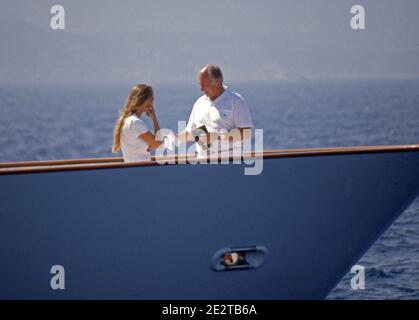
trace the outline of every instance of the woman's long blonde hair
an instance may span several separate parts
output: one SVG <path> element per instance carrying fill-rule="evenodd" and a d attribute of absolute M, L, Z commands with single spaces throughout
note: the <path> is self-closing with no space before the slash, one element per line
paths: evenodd
<path fill-rule="evenodd" d="M 119 118 L 116 122 L 114 129 L 113 135 L 113 139 L 112 152 L 115 153 L 120 150 L 120 144 L 122 129 L 126 118 L 135 113 L 140 106 L 150 97 L 153 97 L 153 91 L 152 87 L 145 84 L 138 84 L 133 86 L 133 87 L 129 93 L 123 109 L 120 112 Z"/>

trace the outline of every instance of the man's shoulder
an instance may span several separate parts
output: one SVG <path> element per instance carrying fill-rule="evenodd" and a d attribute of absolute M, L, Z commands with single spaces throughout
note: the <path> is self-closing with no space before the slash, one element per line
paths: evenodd
<path fill-rule="evenodd" d="M 235 100 L 237 100 L 243 102 L 245 101 L 244 97 L 240 94 L 234 91 L 232 91 L 228 89 L 226 89 L 226 91 L 230 97 L 231 98 Z"/>
<path fill-rule="evenodd" d="M 207 96 L 205 94 L 201 96 L 197 99 L 195 103 L 202 102 L 207 100 Z"/>
<path fill-rule="evenodd" d="M 242 95 L 234 91 L 232 91 L 228 90 L 228 94 L 230 99 L 232 99 L 229 101 L 232 101 L 232 105 L 234 109 L 238 107 L 247 106 L 246 101 Z"/>
<path fill-rule="evenodd" d="M 207 99 L 208 100 L 206 96 L 207 95 L 203 95 L 199 97 L 195 102 L 193 107 L 195 107 L 201 104 L 206 103 L 207 103 Z"/>

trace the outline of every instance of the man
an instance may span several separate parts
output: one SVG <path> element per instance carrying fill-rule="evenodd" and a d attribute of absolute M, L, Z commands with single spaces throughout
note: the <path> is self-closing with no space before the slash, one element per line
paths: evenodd
<path fill-rule="evenodd" d="M 238 94 L 231 91 L 223 85 L 223 76 L 221 70 L 218 66 L 207 64 L 199 71 L 198 78 L 200 89 L 205 94 L 197 100 L 194 105 L 184 132 L 181 133 L 177 136 L 184 141 L 196 141 L 196 148 L 198 157 L 205 157 L 213 153 L 227 151 L 241 147 L 242 140 L 249 138 L 253 123 L 248 107 L 244 99 Z"/>

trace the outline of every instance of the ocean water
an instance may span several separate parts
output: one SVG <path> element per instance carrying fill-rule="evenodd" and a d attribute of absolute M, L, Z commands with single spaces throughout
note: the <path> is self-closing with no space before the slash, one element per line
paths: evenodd
<path fill-rule="evenodd" d="M 248 102 L 256 128 L 264 129 L 264 149 L 407 144 L 419 144 L 419 81 L 403 81 L 312 82 L 278 83 L 256 83 L 236 84 L 229 88 L 242 94 Z M 130 88 L 129 84 L 117 86 L 65 87 L 0 87 L 0 162 L 101 157 L 115 156 L 110 152 L 114 122 Z M 380 238 L 361 259 L 358 264 L 365 267 L 365 290 L 352 290 L 350 284 L 352 274 L 347 274 L 331 293 L 327 299 L 419 299 L 419 200 L 418 198 Z M 192 85 L 155 85 L 155 107 L 161 126 L 176 131 L 178 120 L 187 120 L 193 103 L 200 94 L 198 86 Z"/>

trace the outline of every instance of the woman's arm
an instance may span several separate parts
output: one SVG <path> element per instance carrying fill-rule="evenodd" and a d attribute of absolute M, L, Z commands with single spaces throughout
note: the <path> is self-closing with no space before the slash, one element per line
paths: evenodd
<path fill-rule="evenodd" d="M 154 135 L 157 135 L 157 131 L 158 133 L 160 130 L 160 128 L 154 108 L 152 108 L 151 111 L 147 112 L 148 117 L 149 116 L 153 123 L 154 133 Z M 158 140 L 160 140 L 159 138 Z"/>
<path fill-rule="evenodd" d="M 158 132 L 160 131 L 160 127 L 153 107 L 151 110 L 146 112 L 147 116 L 153 121 L 154 134 L 153 134 L 148 131 L 147 132 L 140 135 L 139 138 L 143 140 L 148 144 L 150 149 L 155 149 L 159 147 L 162 143 L 162 142 L 159 137 L 156 137 Z"/>
<path fill-rule="evenodd" d="M 147 143 L 150 149 L 155 149 L 159 147 L 162 143 L 162 141 L 156 140 L 156 136 L 148 131 L 142 134 L 138 137 Z"/>

